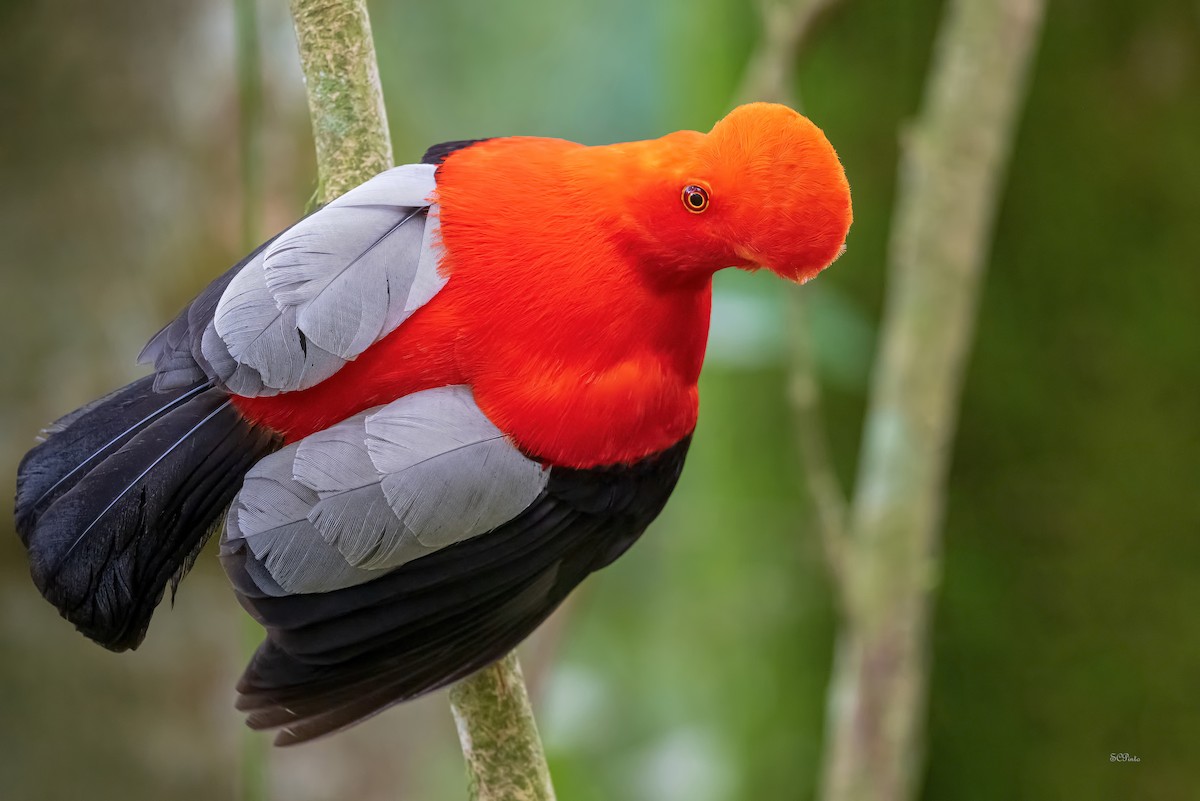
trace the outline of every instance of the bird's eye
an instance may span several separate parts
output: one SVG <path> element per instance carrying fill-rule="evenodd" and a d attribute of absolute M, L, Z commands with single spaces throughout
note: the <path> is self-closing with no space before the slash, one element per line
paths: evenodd
<path fill-rule="evenodd" d="M 707 190 L 701 186 L 693 185 L 684 186 L 682 193 L 682 200 L 685 207 L 689 212 L 696 213 L 700 213 L 706 210 L 709 204 L 709 195 Z"/>

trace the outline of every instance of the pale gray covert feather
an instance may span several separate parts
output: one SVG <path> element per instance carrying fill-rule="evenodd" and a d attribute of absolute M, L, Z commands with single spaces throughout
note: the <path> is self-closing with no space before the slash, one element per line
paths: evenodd
<path fill-rule="evenodd" d="M 517 516 L 542 493 L 549 474 L 539 463 L 521 454 L 476 406 L 469 387 L 454 386 L 422 391 L 360 414 L 276 452 L 254 465 L 229 512 L 221 551 L 229 555 L 244 546 L 268 575 L 252 569 L 249 574 L 265 593 L 315 593 L 360 584 L 427 553 L 496 528 Z"/>
<path fill-rule="evenodd" d="M 435 165 L 417 164 L 390 169 L 342 196 L 290 228 L 249 259 L 221 289 L 219 299 L 200 297 L 212 309 L 210 321 L 191 314 L 161 331 L 142 354 L 169 372 L 163 379 L 164 387 L 196 380 L 198 370 L 242 396 L 272 395 L 311 387 L 329 377 L 399 325 L 446 283 L 438 271 L 441 251 L 436 232 L 438 208 L 428 202 L 435 190 Z M 189 348 L 185 340 L 190 331 L 196 334 Z"/>
<path fill-rule="evenodd" d="M 330 376 L 344 365 L 345 361 L 303 339 L 304 335 L 296 323 L 296 310 L 292 307 L 278 308 L 268 289 L 261 254 L 235 276 L 222 296 L 213 322 L 206 327 L 200 348 L 215 377 L 234 393 L 246 396 L 271 395 L 284 391 L 308 388 Z"/>

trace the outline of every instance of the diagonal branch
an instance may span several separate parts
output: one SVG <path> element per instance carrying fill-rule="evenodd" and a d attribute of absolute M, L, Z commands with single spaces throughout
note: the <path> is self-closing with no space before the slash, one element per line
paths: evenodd
<path fill-rule="evenodd" d="M 1031 55 L 1039 30 L 1045 0 L 950 0 L 939 36 L 924 109 L 904 140 L 889 266 L 890 284 L 851 514 L 830 465 L 821 418 L 811 339 L 799 304 L 800 324 L 794 333 L 791 396 L 805 476 L 844 617 L 829 694 L 822 797 L 828 801 L 906 801 L 914 796 L 919 772 L 928 671 L 927 640 L 932 593 L 940 572 L 940 532 L 946 477 L 960 391 L 994 213 Z M 790 77 L 797 52 L 815 17 L 838 0 L 762 0 L 764 39 L 747 70 L 740 97 L 798 103 Z"/>
<path fill-rule="evenodd" d="M 847 528 L 848 500 L 834 469 L 821 408 L 821 392 L 806 297 L 800 292 L 793 291 L 790 295 L 791 321 L 789 332 L 791 359 L 788 392 L 805 485 L 812 504 L 834 592 L 844 612 L 847 601 L 847 578 L 850 542 Z"/>

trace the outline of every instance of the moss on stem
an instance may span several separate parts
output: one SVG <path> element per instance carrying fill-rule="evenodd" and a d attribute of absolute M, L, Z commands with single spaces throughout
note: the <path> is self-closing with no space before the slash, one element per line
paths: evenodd
<path fill-rule="evenodd" d="M 308 98 L 317 158 L 319 179 L 318 202 L 325 203 L 391 166 L 393 156 L 368 13 L 364 0 L 292 0 L 291 5 Z"/>
<path fill-rule="evenodd" d="M 470 775 L 470 796 L 473 801 L 552 801 L 555 797 L 548 769 L 516 653 L 512 652 L 496 663 L 452 687 L 450 697 L 463 751 Z"/>

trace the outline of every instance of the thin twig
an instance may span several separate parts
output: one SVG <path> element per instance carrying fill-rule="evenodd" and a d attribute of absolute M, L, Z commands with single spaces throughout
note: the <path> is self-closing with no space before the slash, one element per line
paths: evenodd
<path fill-rule="evenodd" d="M 848 601 L 846 553 L 849 547 L 847 530 L 848 500 L 833 467 L 821 406 L 821 392 L 805 291 L 789 292 L 791 325 L 789 339 L 791 354 L 789 393 L 798 449 L 802 462 L 804 485 L 815 513 L 816 523 L 835 594 L 843 610 Z M 819 20 L 845 0 L 759 0 L 762 35 L 758 48 L 752 53 L 737 95 L 739 102 L 759 100 L 783 103 L 800 109 L 800 97 L 793 77 L 799 52 Z"/>
<path fill-rule="evenodd" d="M 821 392 L 806 300 L 794 291 L 790 300 L 789 338 L 791 359 L 788 393 L 806 487 L 812 503 L 832 585 L 842 610 L 848 601 L 846 595 L 849 539 L 847 529 L 848 501 L 834 469 L 821 409 Z"/>

